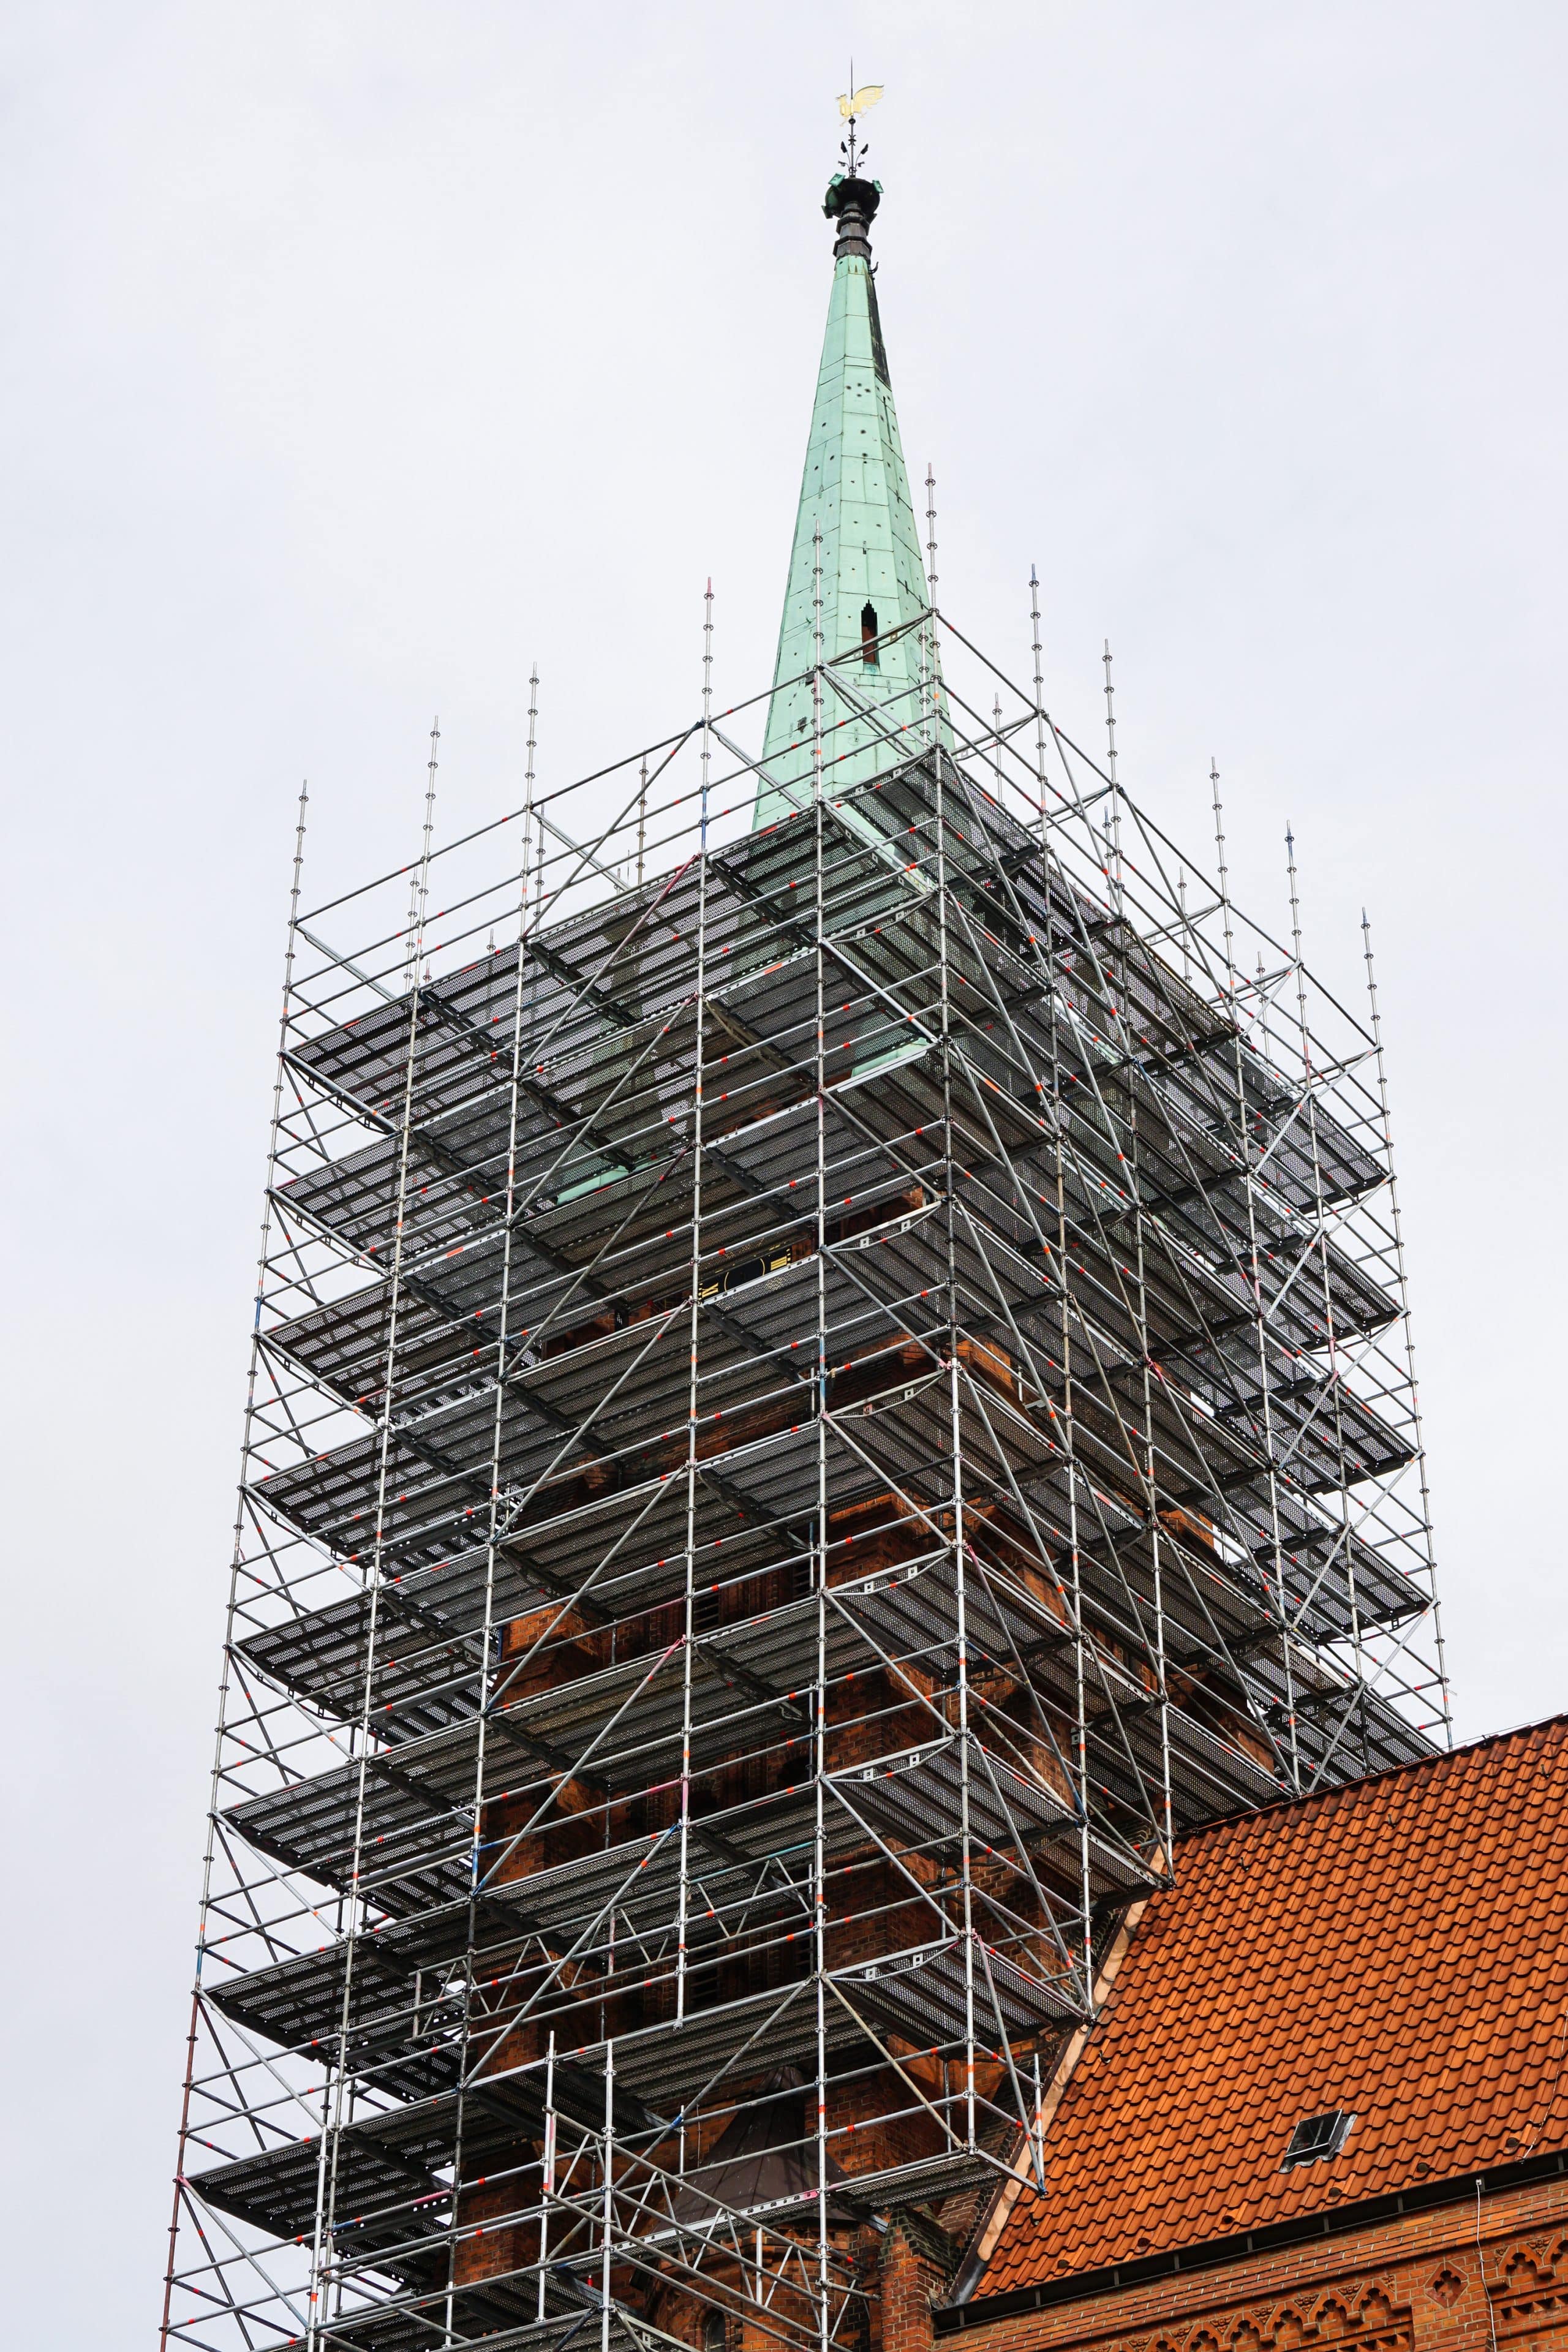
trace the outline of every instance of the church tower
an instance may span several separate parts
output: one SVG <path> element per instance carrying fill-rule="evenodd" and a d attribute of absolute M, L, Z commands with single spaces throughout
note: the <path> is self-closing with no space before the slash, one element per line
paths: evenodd
<path fill-rule="evenodd" d="M 1052 2075 L 1081 2039 L 1184 1829 L 1428 1754 L 1447 1721 L 1376 1002 L 1349 1012 L 1304 963 L 1294 861 L 1286 945 L 1235 906 L 1223 848 L 1178 851 L 1116 767 L 1081 748 L 1008 648 L 985 665 L 932 602 L 900 441 L 869 246 L 881 193 L 850 158 L 827 192 L 835 268 L 777 656 L 760 746 L 712 702 L 606 776 L 535 775 L 533 716 L 522 804 L 486 831 L 440 841 L 435 739 L 424 837 L 398 871 L 305 912 L 297 864 L 164 2316 L 166 2345 L 345 2352 L 920 2351 L 931 2302 L 1001 2183 L 1039 2177 Z"/>

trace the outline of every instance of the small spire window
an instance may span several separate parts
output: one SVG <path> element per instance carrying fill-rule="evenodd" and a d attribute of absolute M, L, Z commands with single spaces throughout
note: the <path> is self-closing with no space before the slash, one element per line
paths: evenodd
<path fill-rule="evenodd" d="M 873 604 L 868 601 L 863 607 L 860 618 L 863 665 L 879 668 L 879 650 L 877 641 L 879 634 L 877 612 Z"/>

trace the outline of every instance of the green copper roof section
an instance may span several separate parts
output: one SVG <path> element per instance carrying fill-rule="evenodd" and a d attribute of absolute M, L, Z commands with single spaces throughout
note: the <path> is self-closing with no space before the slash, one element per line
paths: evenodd
<path fill-rule="evenodd" d="M 926 577 L 886 357 L 867 232 L 879 199 L 879 184 L 835 179 L 824 207 L 838 223 L 835 268 L 784 607 L 753 827 L 766 825 L 809 800 L 812 776 L 812 688 L 808 672 L 815 659 L 814 571 L 819 529 L 824 659 L 849 654 L 840 671 L 850 703 L 829 685 L 824 691 L 825 791 L 834 796 L 890 764 L 900 754 L 886 739 L 891 729 L 913 750 L 929 723 L 921 689 L 921 631 L 888 640 L 887 633 L 916 620 L 927 603 Z M 863 657 L 872 614 L 879 643 L 874 662 Z M 849 716 L 855 698 L 879 716 Z"/>

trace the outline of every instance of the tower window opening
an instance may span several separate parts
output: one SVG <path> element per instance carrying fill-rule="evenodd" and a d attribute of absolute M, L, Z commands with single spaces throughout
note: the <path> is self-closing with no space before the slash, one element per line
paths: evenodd
<path fill-rule="evenodd" d="M 879 649 L 878 644 L 878 618 L 875 607 L 868 602 L 862 607 L 861 624 L 862 658 L 866 667 L 879 667 Z"/>

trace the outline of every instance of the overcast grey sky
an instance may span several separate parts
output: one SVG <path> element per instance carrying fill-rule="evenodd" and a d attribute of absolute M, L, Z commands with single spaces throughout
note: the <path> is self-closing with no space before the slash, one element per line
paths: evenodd
<path fill-rule="evenodd" d="M 1469 1734 L 1568 1706 L 1568 1617 L 1561 1566 L 1564 495 L 1564 10 L 1558 0 L 1030 0 L 1030 5 L 534 5 L 534 0 L 12 0 L 1 26 L 6 841 L 11 873 L 5 1685 L 6 2019 L 7 2335 L 52 2347 L 144 2343 L 155 2324 L 195 1906 L 295 792 L 311 778 L 310 896 L 403 856 L 413 835 L 431 713 L 443 724 L 441 829 L 453 833 L 518 799 L 529 660 L 543 673 L 541 765 L 551 782 L 692 715 L 700 682 L 701 586 L 713 574 L 721 700 L 768 677 L 831 264 L 820 205 L 849 63 L 888 89 L 871 126 L 883 316 L 910 469 L 939 474 L 943 603 L 1024 670 L 1030 562 L 1044 580 L 1048 699 L 1080 737 L 1098 726 L 1100 639 L 1115 645 L 1122 773 L 1172 830 L 1202 842 L 1210 751 L 1224 769 L 1238 892 L 1282 915 L 1285 822 L 1300 845 L 1309 954 L 1352 987 L 1363 901 L 1376 923 L 1458 1723 Z"/>

